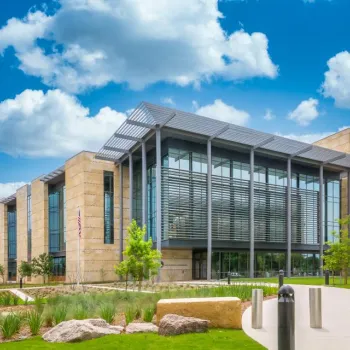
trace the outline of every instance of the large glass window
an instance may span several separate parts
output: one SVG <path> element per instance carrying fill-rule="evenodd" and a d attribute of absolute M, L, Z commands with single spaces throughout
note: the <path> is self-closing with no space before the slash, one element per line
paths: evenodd
<path fill-rule="evenodd" d="M 56 253 L 65 251 L 65 238 L 66 224 L 65 201 L 65 186 L 56 186 L 49 189 L 49 253 Z"/>
<path fill-rule="evenodd" d="M 12 280 L 16 279 L 17 269 L 16 259 L 17 257 L 17 246 L 16 213 L 16 207 L 14 206 L 8 206 L 7 220 L 8 238 L 8 280 Z"/>
<path fill-rule="evenodd" d="M 32 203 L 31 194 L 28 194 L 27 199 L 27 259 L 29 263 L 31 261 L 32 249 Z"/>
<path fill-rule="evenodd" d="M 105 171 L 104 174 L 104 244 L 114 244 L 114 173 Z"/>
<path fill-rule="evenodd" d="M 53 260 L 53 268 L 52 272 L 55 277 L 65 276 L 66 270 L 66 257 L 54 257 Z"/>
<path fill-rule="evenodd" d="M 141 164 L 139 163 L 134 167 L 133 178 L 133 217 L 137 222 L 140 227 L 142 224 L 142 177 Z"/>
<path fill-rule="evenodd" d="M 325 242 L 329 241 L 333 241 L 336 239 L 333 234 L 333 232 L 339 233 L 340 228 L 337 220 L 340 218 L 340 184 L 339 180 L 330 180 L 326 182 L 326 189 L 325 193 L 326 197 L 326 204 L 325 208 L 326 214 L 326 220 L 325 225 L 326 223 L 325 234 Z"/>

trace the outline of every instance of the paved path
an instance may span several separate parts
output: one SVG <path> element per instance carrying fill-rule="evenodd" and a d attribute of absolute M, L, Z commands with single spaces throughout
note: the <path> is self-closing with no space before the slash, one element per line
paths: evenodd
<path fill-rule="evenodd" d="M 34 301 L 34 299 L 28 295 L 21 291 L 17 289 L 9 289 L 9 291 L 20 298 L 21 300 L 30 302 Z"/>
<path fill-rule="evenodd" d="M 296 333 L 296 350 L 331 350 L 335 349 L 340 350 L 350 349 L 350 290 L 330 287 L 322 287 L 323 329 L 313 329 L 309 327 L 309 288 L 318 286 L 306 286 L 292 285 L 295 291 Z M 257 330 L 251 328 L 251 308 L 248 308 L 243 315 L 242 323 L 244 332 L 270 350 L 277 350 L 277 298 L 263 302 L 263 329 Z"/>

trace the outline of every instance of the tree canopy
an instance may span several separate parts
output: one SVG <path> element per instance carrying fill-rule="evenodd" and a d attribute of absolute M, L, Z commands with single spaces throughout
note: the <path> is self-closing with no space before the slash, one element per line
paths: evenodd
<path fill-rule="evenodd" d="M 141 289 L 143 278 L 151 278 L 157 275 L 161 266 L 161 253 L 157 250 L 152 248 L 153 243 L 151 238 L 145 241 L 146 231 L 146 226 L 140 227 L 137 224 L 135 220 L 133 220 L 127 229 L 128 233 L 127 238 L 127 242 L 125 250 L 123 253 L 124 259 L 120 264 L 115 267 L 115 270 L 118 275 L 123 276 L 127 279 L 128 275 L 131 275 L 134 279 L 138 281 L 138 288 Z"/>

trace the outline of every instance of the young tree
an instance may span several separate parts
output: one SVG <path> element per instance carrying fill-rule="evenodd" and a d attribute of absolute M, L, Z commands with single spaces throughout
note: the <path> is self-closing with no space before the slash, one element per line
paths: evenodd
<path fill-rule="evenodd" d="M 161 264 L 160 260 L 161 258 L 161 254 L 158 250 L 152 249 L 152 241 L 151 237 L 147 242 L 144 238 L 146 234 L 146 226 L 140 228 L 134 219 L 128 228 L 127 244 L 125 250 L 123 253 L 124 257 L 124 261 L 119 264 L 115 269 L 118 275 L 126 276 L 130 274 L 132 277 L 138 281 L 138 289 L 141 290 L 142 282 L 146 276 L 152 277 L 157 275 Z"/>
<path fill-rule="evenodd" d="M 32 274 L 32 264 L 28 262 L 24 261 L 21 261 L 21 263 L 18 269 L 18 273 L 20 277 L 21 278 L 30 277 Z"/>
<path fill-rule="evenodd" d="M 43 276 L 44 281 L 44 285 L 48 279 L 52 274 L 53 266 L 53 257 L 46 253 L 42 253 L 44 254 L 40 254 L 37 258 L 33 258 L 32 261 L 32 271 L 35 276 Z"/>
<path fill-rule="evenodd" d="M 128 261 L 124 260 L 117 266 L 115 266 L 115 270 L 116 274 L 118 274 L 121 278 L 125 278 L 125 289 L 127 292 L 128 282 L 129 271 L 128 268 Z"/>
<path fill-rule="evenodd" d="M 0 265 L 0 275 L 2 279 L 3 285 L 5 282 L 5 272 L 4 267 L 1 263 Z"/>
<path fill-rule="evenodd" d="M 348 272 L 350 265 L 350 240 L 347 228 L 350 222 L 350 216 L 345 217 L 347 218 L 337 220 L 341 226 L 340 234 L 333 233 L 334 238 L 335 238 L 333 242 L 329 242 L 325 243 L 330 247 L 326 251 L 323 257 L 324 261 L 323 269 L 333 271 L 340 270 L 344 280 L 344 284 L 347 284 Z"/>

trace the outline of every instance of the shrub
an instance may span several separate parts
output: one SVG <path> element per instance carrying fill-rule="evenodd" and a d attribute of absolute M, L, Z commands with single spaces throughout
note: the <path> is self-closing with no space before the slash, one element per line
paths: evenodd
<path fill-rule="evenodd" d="M 80 304 L 77 304 L 74 309 L 73 314 L 73 318 L 77 320 L 82 320 L 88 318 L 88 312 L 87 308 Z"/>
<path fill-rule="evenodd" d="M 38 334 L 43 323 L 43 321 L 41 315 L 36 311 L 32 311 L 27 313 L 26 320 L 31 331 L 32 336 L 33 335 L 37 335 Z"/>
<path fill-rule="evenodd" d="M 21 320 L 19 316 L 13 313 L 11 313 L 4 318 L 1 323 L 1 328 L 2 334 L 5 339 L 11 338 L 14 334 L 18 332 L 20 328 Z"/>
<path fill-rule="evenodd" d="M 143 309 L 142 316 L 144 321 L 147 322 L 152 322 L 154 314 L 155 314 L 155 307 L 153 306 L 148 306 Z"/>
<path fill-rule="evenodd" d="M 66 320 L 67 312 L 67 306 L 63 304 L 59 304 L 55 309 L 53 313 L 53 316 L 54 324 L 57 325 L 62 322 Z"/>
<path fill-rule="evenodd" d="M 107 304 L 102 304 L 100 307 L 99 313 L 100 317 L 110 324 L 113 322 L 115 315 L 115 307 L 113 304 L 109 304 L 105 303 Z"/>

